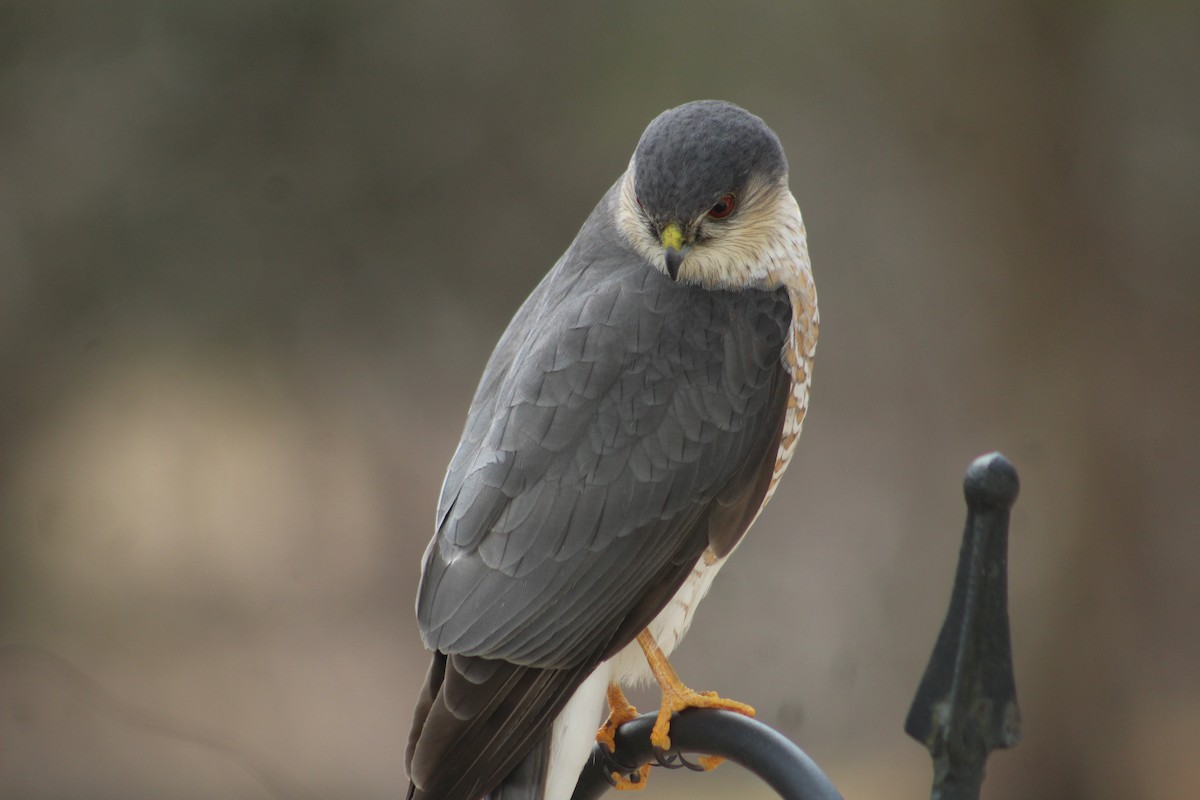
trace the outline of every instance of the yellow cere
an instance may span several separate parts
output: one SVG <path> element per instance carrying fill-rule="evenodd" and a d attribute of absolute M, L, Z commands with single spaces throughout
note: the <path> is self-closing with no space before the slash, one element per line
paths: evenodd
<path fill-rule="evenodd" d="M 665 248 L 678 251 L 683 248 L 683 234 L 680 226 L 676 223 L 669 223 L 662 231 L 660 237 L 662 244 Z"/>

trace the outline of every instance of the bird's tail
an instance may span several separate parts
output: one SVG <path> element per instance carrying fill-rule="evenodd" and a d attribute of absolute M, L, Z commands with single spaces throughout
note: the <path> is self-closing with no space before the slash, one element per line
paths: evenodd
<path fill-rule="evenodd" d="M 549 730 L 497 788 L 488 795 L 486 800 L 544 800 L 550 754 L 551 734 Z"/>
<path fill-rule="evenodd" d="M 535 746 L 502 782 L 499 786 L 480 800 L 544 800 L 550 753 L 551 733 L 547 732 Z M 407 800 L 413 800 L 416 793 L 416 787 L 410 783 L 407 795 Z"/>
<path fill-rule="evenodd" d="M 539 669 L 497 660 L 435 653 L 424 689 L 418 700 L 405 761 L 410 778 L 408 800 L 480 800 L 480 794 L 491 789 L 494 797 L 509 800 L 542 799 L 548 779 L 553 724 L 557 716 L 595 666 L 591 659 L 566 669 Z"/>

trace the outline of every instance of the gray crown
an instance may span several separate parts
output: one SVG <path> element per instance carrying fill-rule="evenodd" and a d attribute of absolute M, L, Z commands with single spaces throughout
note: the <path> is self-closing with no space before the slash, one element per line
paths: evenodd
<path fill-rule="evenodd" d="M 787 175 L 787 163 L 779 139 L 760 118 L 733 104 L 724 101 L 706 100 L 689 103 L 663 112 L 648 125 L 635 151 L 635 191 L 651 218 L 685 221 L 699 217 L 723 195 L 743 191 L 752 176 L 760 176 L 769 182 L 782 181 Z"/>

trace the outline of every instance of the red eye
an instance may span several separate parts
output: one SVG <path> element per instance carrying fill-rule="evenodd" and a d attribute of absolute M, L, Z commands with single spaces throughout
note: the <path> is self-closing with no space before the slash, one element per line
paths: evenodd
<path fill-rule="evenodd" d="M 733 211 L 735 207 L 735 198 L 733 194 L 726 194 L 720 198 L 718 202 L 708 211 L 708 217 L 715 219 L 722 219 L 729 216 Z"/>

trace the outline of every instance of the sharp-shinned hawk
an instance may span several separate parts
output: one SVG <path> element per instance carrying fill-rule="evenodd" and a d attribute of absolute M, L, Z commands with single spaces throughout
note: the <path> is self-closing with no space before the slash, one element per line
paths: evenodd
<path fill-rule="evenodd" d="M 666 747 L 672 713 L 688 706 L 715 706 L 753 713 L 748 707 L 684 687 L 666 661 L 689 627 L 696 605 L 772 494 L 792 455 L 806 413 L 818 330 L 817 302 L 800 210 L 788 186 L 787 163 L 779 140 L 761 119 L 729 103 L 703 100 L 668 110 L 649 123 L 625 172 L 602 198 L 571 245 L 516 313 L 486 366 L 441 492 L 434 537 L 426 552 L 417 606 L 420 631 L 434 658 L 417 707 L 406 757 L 411 783 L 408 797 L 441 800 L 568 798 L 595 739 L 610 742 L 613 729 L 633 714 L 619 686 L 654 675 L 664 691 L 654 742 Z M 607 695 L 612 715 L 597 735 L 599 708 Z"/>

